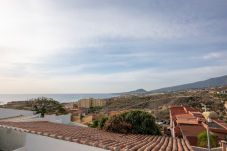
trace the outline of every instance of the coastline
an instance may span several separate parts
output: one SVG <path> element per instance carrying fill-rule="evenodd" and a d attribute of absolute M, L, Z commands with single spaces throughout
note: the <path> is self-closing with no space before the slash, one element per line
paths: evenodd
<path fill-rule="evenodd" d="M 81 99 L 89 98 L 102 99 L 114 97 L 119 96 L 119 94 L 109 93 L 111 94 L 105 93 L 99 93 L 101 94 L 95 93 L 97 94 L 93 93 L 95 94 L 0 94 L 0 104 L 4 104 L 8 102 L 15 101 L 27 101 L 34 98 L 43 97 L 53 98 L 53 99 L 62 103 L 69 102 L 75 102 Z"/>

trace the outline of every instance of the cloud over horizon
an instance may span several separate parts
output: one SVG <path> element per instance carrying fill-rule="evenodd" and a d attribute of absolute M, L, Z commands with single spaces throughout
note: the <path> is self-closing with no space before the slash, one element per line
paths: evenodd
<path fill-rule="evenodd" d="M 135 0 L 125 1 L 115 0 L 117 1 L 68 0 L 64 1 L 58 0 L 24 0 L 20 1 L 7 0 L 9 1 L 0 0 L 0 80 L 1 84 L 0 89 L 0 93 L 79 93 L 116 92 L 127 91 L 139 88 L 144 88 L 148 90 L 196 81 L 227 74 L 227 33 L 226 29 L 227 23 L 227 2 L 224 0 L 217 1 L 205 0 L 198 1 L 194 0 L 187 2 L 180 0 L 169 1 L 167 0 L 162 1 L 154 0 L 155 1 L 144 0 L 139 2 Z"/>

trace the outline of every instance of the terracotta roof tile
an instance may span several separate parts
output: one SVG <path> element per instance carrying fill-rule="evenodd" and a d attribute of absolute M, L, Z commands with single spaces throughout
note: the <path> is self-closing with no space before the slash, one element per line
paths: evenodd
<path fill-rule="evenodd" d="M 217 119 L 213 120 L 213 121 L 220 125 L 224 128 L 227 129 L 227 123 L 224 122 L 224 121 Z"/>
<path fill-rule="evenodd" d="M 179 126 L 182 132 L 185 136 L 198 136 L 198 134 L 206 130 L 202 125 L 181 125 Z"/>
<path fill-rule="evenodd" d="M 188 112 L 199 112 L 199 110 L 192 107 L 186 106 L 184 106 L 184 109 Z"/>
<path fill-rule="evenodd" d="M 190 144 L 191 145 L 196 146 L 197 144 L 197 136 L 202 132 L 206 130 L 202 125 L 182 125 L 178 126 L 180 127 L 182 133 L 188 140 Z M 189 144 L 186 145 L 189 146 Z"/>
<path fill-rule="evenodd" d="M 174 107 L 170 107 L 170 112 L 172 116 L 172 117 L 175 121 L 177 115 L 186 114 L 188 113 L 184 110 L 184 108 L 180 106 L 172 106 Z"/>
<path fill-rule="evenodd" d="M 179 124 L 198 124 L 198 122 L 197 118 L 190 114 L 182 114 L 174 116 L 176 117 L 176 122 Z"/>
<path fill-rule="evenodd" d="M 1 121 L 0 126 L 6 126 L 18 130 L 39 135 L 42 135 L 55 138 L 87 145 L 93 146 L 110 150 L 133 151 L 151 151 L 149 150 L 156 151 L 188 151 L 192 150 L 189 144 L 185 140 L 162 136 L 138 135 L 133 134 L 127 135 L 107 132 L 100 130 L 92 128 L 81 127 L 77 126 L 72 126 L 60 124 L 41 121 L 37 122 L 5 122 Z"/>

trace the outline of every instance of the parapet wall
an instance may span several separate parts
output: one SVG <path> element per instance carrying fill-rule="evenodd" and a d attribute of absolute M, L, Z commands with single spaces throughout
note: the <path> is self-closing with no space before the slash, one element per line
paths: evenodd
<path fill-rule="evenodd" d="M 22 110 L 12 109 L 0 108 L 0 119 L 8 118 L 12 117 L 21 116 L 32 116 L 33 114 L 33 112 L 32 111 Z"/>

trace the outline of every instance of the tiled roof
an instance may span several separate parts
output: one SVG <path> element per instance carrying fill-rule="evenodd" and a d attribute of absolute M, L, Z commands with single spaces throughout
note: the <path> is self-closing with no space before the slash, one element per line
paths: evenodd
<path fill-rule="evenodd" d="M 189 144 L 184 139 L 173 138 L 162 136 L 137 135 L 131 134 L 129 135 L 112 133 L 92 128 L 88 128 L 76 126 L 72 126 L 54 123 L 40 121 L 38 122 L 0 122 L 0 126 L 12 128 L 19 131 L 23 131 L 29 133 L 51 137 L 58 139 L 75 142 L 77 143 L 89 145 L 110 150 L 126 151 L 151 151 L 149 150 L 156 151 L 188 151 L 192 150 Z"/>
<path fill-rule="evenodd" d="M 185 106 L 184 105 L 184 109 L 188 112 L 199 112 L 199 110 L 191 107 Z"/>
<path fill-rule="evenodd" d="M 186 124 L 197 125 L 198 123 L 197 119 L 185 119 L 181 118 L 183 119 L 177 119 L 177 121 L 175 121 L 179 124 Z"/>
<path fill-rule="evenodd" d="M 223 121 L 218 119 L 214 119 L 216 120 L 212 120 L 222 126 L 223 128 L 227 129 L 227 123 L 226 123 Z"/>
<path fill-rule="evenodd" d="M 174 106 L 170 108 L 170 112 L 172 116 L 172 117 L 175 121 L 177 115 L 186 114 L 186 112 L 183 107 L 179 106 L 175 107 L 177 106 Z"/>
<path fill-rule="evenodd" d="M 198 124 L 198 122 L 197 117 L 196 119 L 193 115 L 189 114 L 179 114 L 181 115 L 176 115 L 176 120 L 178 124 Z"/>
<path fill-rule="evenodd" d="M 179 126 L 180 128 L 182 133 L 188 140 L 191 145 L 196 146 L 197 144 L 197 136 L 202 132 L 206 130 L 202 125 L 181 125 Z"/>
<path fill-rule="evenodd" d="M 206 129 L 201 125 L 181 125 L 179 126 L 181 130 L 185 136 L 198 136 L 198 134 L 204 131 L 206 131 Z"/>
<path fill-rule="evenodd" d="M 195 118 L 193 115 L 189 114 L 180 114 L 175 116 L 177 117 L 175 118 Z"/>
<path fill-rule="evenodd" d="M 202 119 L 204 119 L 204 117 L 201 112 L 189 112 L 189 114 L 191 114 L 195 117 Z"/>

